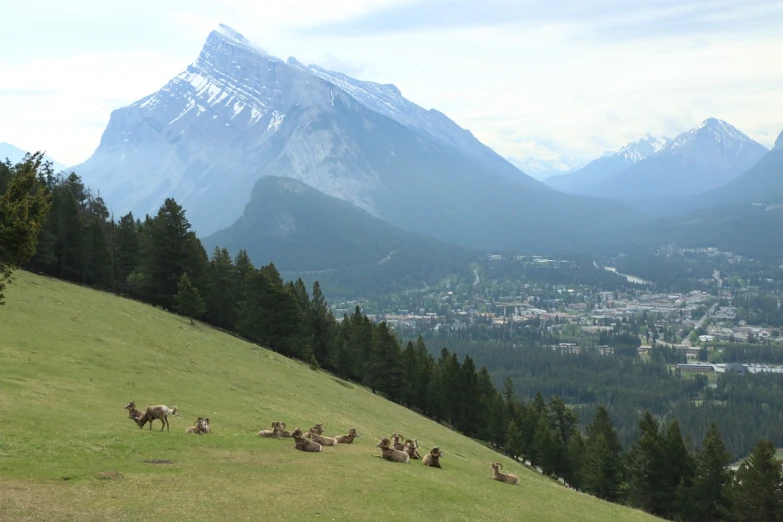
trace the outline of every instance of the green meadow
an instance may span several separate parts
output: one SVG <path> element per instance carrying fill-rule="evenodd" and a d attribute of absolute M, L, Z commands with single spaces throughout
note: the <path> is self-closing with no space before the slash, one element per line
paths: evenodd
<path fill-rule="evenodd" d="M 366 390 L 202 324 L 190 325 L 188 320 L 138 302 L 20 271 L 9 288 L 7 304 L 0 309 L 0 520 L 264 520 L 268 519 L 355 520 L 528 520 L 544 521 L 653 520 L 646 514 L 580 494 L 438 424 Z M 256 433 L 278 419 L 286 422 L 289 430 L 322 422 L 329 437 L 356 428 L 361 436 L 352 444 L 326 448 L 322 454 L 296 451 L 292 440 L 260 439 Z M 419 440 L 422 455 L 436 444 L 443 450 L 442 469 L 425 468 L 418 459 L 402 465 L 378 458 L 377 441 L 395 431 Z M 139 409 L 156 404 L 176 405 L 183 417 L 170 418 L 171 432 L 161 431 L 157 420 L 151 430 L 138 428 L 122 407 L 133 398 Z M 519 475 L 519 487 L 490 480 L 490 462 L 501 461 L 506 471 Z M 198 416 L 210 416 L 213 433 L 203 436 L 184 433 Z"/>

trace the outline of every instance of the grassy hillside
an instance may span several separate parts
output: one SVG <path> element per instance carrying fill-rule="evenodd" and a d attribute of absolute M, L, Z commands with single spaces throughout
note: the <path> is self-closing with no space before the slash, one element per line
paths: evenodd
<path fill-rule="evenodd" d="M 492 518 L 498 520 L 647 520 L 647 515 L 573 492 L 441 426 L 352 385 L 202 325 L 190 326 L 186 320 L 137 302 L 21 272 L 9 291 L 8 304 L 0 309 L 0 417 L 0 520 L 210 519 L 290 519 L 307 517 L 328 520 L 472 520 Z M 295 451 L 291 440 L 258 439 L 256 432 L 280 417 L 290 428 L 323 422 L 331 436 L 355 426 L 365 438 L 315 455 Z M 397 430 L 417 439 L 425 449 L 437 444 L 445 453 L 442 470 L 426 468 L 418 461 L 400 465 L 377 458 L 376 440 Z M 178 406 L 185 417 L 171 419 L 171 432 L 140 430 L 121 408 L 132 398 L 141 406 L 161 403 Z M 522 480 L 519 488 L 488 480 L 490 461 L 500 460 Z M 183 432 L 199 416 L 211 416 L 214 434 L 200 437 Z M 170 459 L 168 464 L 143 462 L 156 459 Z"/>

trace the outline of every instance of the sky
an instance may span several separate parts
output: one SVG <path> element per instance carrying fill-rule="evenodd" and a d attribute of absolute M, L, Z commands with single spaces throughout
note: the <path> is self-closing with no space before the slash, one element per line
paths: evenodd
<path fill-rule="evenodd" d="M 111 2 L 88 0 L 30 0 L 4 4 L 0 25 L 0 139 L 27 150 L 46 150 L 52 158 L 72 166 L 86 160 L 97 147 L 112 110 L 129 104 L 159 89 L 196 58 L 210 30 L 225 22 L 273 55 L 344 72 L 360 79 L 395 84 L 406 98 L 426 108 L 437 108 L 503 156 L 524 159 L 594 158 L 650 133 L 673 137 L 711 116 L 726 120 L 770 149 L 783 128 L 783 2 L 779 0 L 384 0 L 305 0 L 265 1 L 215 0 Z"/>

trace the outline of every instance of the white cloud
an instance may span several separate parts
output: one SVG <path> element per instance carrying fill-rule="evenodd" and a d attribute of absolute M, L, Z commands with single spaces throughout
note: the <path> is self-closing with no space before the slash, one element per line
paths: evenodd
<path fill-rule="evenodd" d="M 111 110 L 132 102 L 159 88 L 195 58 L 209 30 L 220 22 L 227 23 L 275 55 L 336 68 L 358 77 L 397 85 L 406 97 L 426 108 L 438 108 L 500 153 L 508 156 L 554 158 L 566 154 L 589 159 L 649 133 L 673 136 L 712 116 L 725 119 L 769 147 L 783 127 L 783 69 L 775 65 L 783 52 L 783 38 L 774 23 L 782 8 L 755 0 L 747 8 L 733 0 L 690 2 L 687 6 L 668 0 L 649 1 L 643 9 L 608 11 L 617 2 L 605 0 L 595 6 L 595 16 L 557 16 L 557 3 L 579 7 L 583 4 L 553 1 L 543 14 L 541 4 L 526 4 L 538 17 L 515 16 L 502 21 L 502 2 L 491 0 L 497 20 L 486 18 L 471 26 L 469 12 L 455 25 L 439 27 L 414 26 L 386 32 L 313 31 L 307 28 L 368 17 L 382 8 L 399 8 L 401 3 L 393 0 L 347 1 L 296 0 L 288 2 L 144 2 L 116 11 L 104 2 L 76 1 L 68 3 L 34 1 L 42 15 L 38 34 L 47 34 L 45 24 L 68 23 L 72 40 L 40 39 L 26 46 L 13 46 L 26 27 L 0 21 L 0 47 L 16 51 L 0 55 L 4 79 L 0 92 L 0 139 L 27 148 L 45 148 L 59 161 L 75 164 L 85 159 L 97 145 Z M 134 39 L 134 26 L 122 28 L 123 21 L 155 13 L 142 36 Z M 435 0 L 431 8 L 447 10 L 451 4 L 476 5 L 471 2 Z M 91 27 L 123 34 L 116 39 L 89 32 Z M 22 8 L 16 5 L 5 20 L 21 18 Z M 739 24 L 722 24 L 730 20 L 750 21 L 752 28 Z M 768 4 L 769 23 L 765 26 L 761 9 Z"/>

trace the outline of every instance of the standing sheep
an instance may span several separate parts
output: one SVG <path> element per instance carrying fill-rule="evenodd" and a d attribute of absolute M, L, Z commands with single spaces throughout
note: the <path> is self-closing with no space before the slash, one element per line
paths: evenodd
<path fill-rule="evenodd" d="M 162 422 L 161 431 L 163 431 L 164 427 L 169 431 L 168 415 L 177 416 L 177 407 L 170 408 L 165 405 L 157 405 L 155 406 L 151 406 L 147 408 L 142 416 L 136 421 L 141 429 L 148 421 L 150 425 L 150 431 L 152 428 L 152 424 L 154 420 L 159 420 Z"/>

